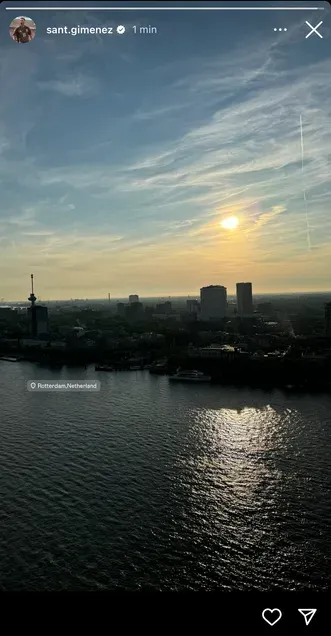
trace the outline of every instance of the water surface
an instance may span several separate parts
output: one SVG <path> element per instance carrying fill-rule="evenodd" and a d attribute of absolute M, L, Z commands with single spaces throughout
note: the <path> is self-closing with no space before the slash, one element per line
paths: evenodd
<path fill-rule="evenodd" d="M 95 590 L 100 589 L 221 590 L 325 590 L 330 584 L 331 524 L 330 452 L 331 448 L 331 396 L 287 395 L 281 392 L 205 385 L 170 384 L 166 377 L 154 376 L 146 372 L 96 373 L 93 368 L 53 370 L 26 363 L 0 363 L 0 454 L 1 470 L 0 493 L 0 587 L 7 590 Z M 25 389 L 27 380 L 88 379 L 102 380 L 101 393 L 30 393 Z"/>

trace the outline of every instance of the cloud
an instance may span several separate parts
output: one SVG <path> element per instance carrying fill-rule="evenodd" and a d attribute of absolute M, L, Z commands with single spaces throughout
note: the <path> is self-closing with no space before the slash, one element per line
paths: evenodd
<path fill-rule="evenodd" d="M 16 279 L 32 264 L 38 265 L 41 286 L 52 279 L 52 293 L 61 296 L 60 289 L 85 289 L 97 296 L 110 283 L 119 292 L 133 286 L 147 291 L 160 285 L 160 292 L 193 291 L 209 281 L 234 286 L 237 276 L 251 278 L 261 290 L 271 285 L 289 286 L 301 274 L 304 286 L 320 277 L 322 288 L 327 284 L 326 266 L 320 267 L 321 258 L 331 266 L 331 226 L 329 215 L 331 184 L 330 143 L 331 92 L 329 86 L 329 61 L 326 55 L 303 52 L 302 25 L 289 28 L 288 37 L 261 37 L 258 43 L 245 34 L 230 48 L 222 48 L 222 41 L 211 55 L 208 40 L 201 54 L 170 56 L 169 45 L 164 54 L 161 41 L 153 58 L 132 37 L 125 53 L 119 38 L 96 46 L 91 39 L 77 51 L 77 38 L 62 39 L 60 54 L 54 38 L 45 46 L 53 55 L 29 57 L 30 66 L 23 60 L 24 105 L 19 99 L 17 76 L 19 65 L 16 49 L 0 63 L 0 76 L 4 82 L 9 73 L 9 91 L 0 107 L 0 169 L 3 176 L 1 234 L 7 237 L 1 248 L 4 261 L 10 264 Z M 239 216 L 239 230 L 230 234 L 220 227 L 221 218 L 231 215 Z M 59 106 L 48 138 L 48 113 L 55 103 Z M 306 208 L 311 232 L 312 254 L 307 253 Z M 109 66 L 103 50 L 110 45 L 117 63 Z M 302 169 L 299 117 L 303 120 L 304 164 Z M 69 99 L 94 96 L 92 101 Z M 141 77 L 147 78 L 142 91 Z"/>
<path fill-rule="evenodd" d="M 55 79 L 39 82 L 38 85 L 40 89 L 55 92 L 67 97 L 80 97 L 94 94 L 96 90 L 96 83 L 94 79 L 81 75 L 77 77 L 69 77 L 65 79 Z"/>
<path fill-rule="evenodd" d="M 269 222 L 277 217 L 281 214 L 286 211 L 286 207 L 283 205 L 279 205 L 277 206 L 273 206 L 272 210 L 263 214 L 262 214 L 258 217 L 254 223 L 253 228 L 249 231 L 256 231 L 264 225 L 268 224 Z"/>
<path fill-rule="evenodd" d="M 24 236 L 41 237 L 50 236 L 54 235 L 54 232 L 47 230 L 34 230 L 36 231 L 31 231 L 27 232 L 27 231 L 21 233 L 23 237 Z"/>
<path fill-rule="evenodd" d="M 35 216 L 35 212 L 32 208 L 28 208 L 24 210 L 23 209 L 22 213 L 16 216 L 10 216 L 5 222 L 12 225 L 25 227 L 26 226 L 30 226 L 35 225 L 36 221 Z"/>

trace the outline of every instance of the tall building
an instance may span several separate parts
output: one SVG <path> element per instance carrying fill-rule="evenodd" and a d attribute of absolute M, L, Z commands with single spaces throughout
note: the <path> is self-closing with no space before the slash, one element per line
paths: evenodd
<path fill-rule="evenodd" d="M 28 313 L 30 320 L 30 332 L 33 337 L 37 337 L 48 334 L 48 312 L 47 307 L 40 305 L 36 305 L 37 298 L 34 294 L 34 285 L 33 274 L 31 274 L 31 291 L 30 295 L 28 299 L 31 303 L 31 307 L 28 308 Z"/>
<path fill-rule="evenodd" d="M 237 302 L 237 311 L 239 316 L 244 317 L 248 317 L 253 315 L 253 307 L 252 286 L 252 282 L 241 282 L 236 284 Z"/>
<path fill-rule="evenodd" d="M 227 313 L 227 291 L 224 286 L 216 285 L 211 285 L 200 289 L 200 304 L 201 308 L 200 312 L 201 320 L 206 321 L 210 320 L 221 319 L 225 317 Z"/>
<path fill-rule="evenodd" d="M 139 296 L 135 294 L 131 294 L 133 295 L 129 295 L 129 301 L 130 305 L 132 303 L 138 303 L 139 301 Z"/>
<path fill-rule="evenodd" d="M 138 320 L 142 320 L 144 317 L 144 311 L 143 304 L 139 302 L 133 302 L 131 303 L 125 307 L 125 315 L 128 320 L 132 320 L 133 321 Z"/>

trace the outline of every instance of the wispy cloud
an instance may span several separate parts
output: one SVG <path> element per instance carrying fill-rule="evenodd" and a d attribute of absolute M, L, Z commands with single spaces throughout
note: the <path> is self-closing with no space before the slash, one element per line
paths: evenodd
<path fill-rule="evenodd" d="M 35 216 L 35 212 L 32 208 L 28 208 L 24 210 L 19 215 L 15 216 L 14 215 L 9 217 L 6 221 L 8 223 L 17 226 L 23 226 L 23 227 L 27 226 L 31 226 L 35 225 L 36 221 Z"/>
<path fill-rule="evenodd" d="M 85 289 L 85 296 L 110 287 L 120 295 L 134 287 L 146 293 L 159 286 L 159 293 L 191 291 L 206 283 L 221 282 L 231 288 L 245 274 L 260 290 L 289 288 L 302 275 L 302 288 L 327 286 L 326 263 L 331 264 L 331 225 L 329 214 L 331 183 L 330 145 L 331 147 L 329 61 L 325 53 L 305 49 L 301 22 L 289 23 L 288 36 L 273 35 L 269 20 L 270 32 L 261 28 L 258 45 L 254 30 L 228 42 L 209 34 L 200 54 L 190 40 L 172 56 L 168 43 L 159 38 L 157 50 L 152 57 L 145 40 L 131 37 L 98 41 L 89 38 L 77 49 L 77 38 L 63 38 L 60 50 L 54 38 L 39 44 L 46 56 L 28 49 L 29 63 L 11 47 L 0 63 L 0 77 L 4 85 L 9 72 L 9 90 L 0 108 L 0 168 L 3 178 L 0 230 L 4 262 L 10 263 L 16 279 L 32 265 L 38 268 L 40 284 L 52 285 L 52 293 L 61 297 L 61 289 Z M 239 217 L 239 230 L 230 234 L 221 228 L 220 221 L 231 214 Z M 307 253 L 303 184 L 306 195 L 313 251 Z M 304 143 L 304 185 L 302 177 L 300 137 L 300 115 L 303 123 Z M 78 17 L 74 14 L 67 17 L 74 24 Z M 23 88 L 24 100 L 20 100 L 19 88 Z"/>
<path fill-rule="evenodd" d="M 42 81 L 38 83 L 40 89 L 59 93 L 67 97 L 77 97 L 91 95 L 96 92 L 96 83 L 94 79 L 81 75 L 77 77 L 69 77 L 65 79 L 51 79 L 46 81 Z"/>

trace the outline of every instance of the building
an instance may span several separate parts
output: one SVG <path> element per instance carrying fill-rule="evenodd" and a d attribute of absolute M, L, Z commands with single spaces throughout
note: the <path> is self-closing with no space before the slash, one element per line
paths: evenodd
<path fill-rule="evenodd" d="M 126 307 L 124 303 L 119 302 L 118 304 L 117 302 L 117 314 L 122 317 L 125 317 L 125 309 Z"/>
<path fill-rule="evenodd" d="M 170 301 L 165 301 L 167 302 L 157 304 L 156 307 L 156 314 L 164 314 L 169 315 L 173 313 L 172 305 Z"/>
<path fill-rule="evenodd" d="M 48 334 L 48 311 L 47 307 L 40 305 L 33 304 L 32 306 L 28 308 L 29 321 L 30 325 L 30 332 L 33 337 L 39 337 Z"/>
<path fill-rule="evenodd" d="M 237 306 L 237 311 L 239 316 L 244 317 L 249 317 L 253 315 L 253 306 L 252 287 L 252 283 L 248 282 L 241 282 L 236 284 Z"/>
<path fill-rule="evenodd" d="M 224 286 L 216 285 L 211 285 L 200 289 L 201 320 L 206 321 L 220 319 L 224 318 L 227 313 L 227 291 Z"/>
<path fill-rule="evenodd" d="M 197 347 L 189 347 L 187 352 L 189 357 L 214 358 L 219 358 L 229 360 L 248 357 L 248 354 L 240 348 L 227 345 L 212 344 L 212 345 L 205 347 L 195 348 Z"/>
<path fill-rule="evenodd" d="M 135 321 L 136 320 L 143 320 L 145 315 L 144 312 L 143 304 L 139 302 L 131 302 L 130 304 L 125 307 L 125 317 L 129 320 Z"/>
<path fill-rule="evenodd" d="M 188 313 L 191 314 L 197 315 L 199 313 L 200 305 L 197 299 L 188 299 L 186 302 L 186 308 Z"/>
<path fill-rule="evenodd" d="M 139 296 L 135 294 L 131 294 L 133 295 L 129 295 L 129 301 L 130 305 L 132 303 L 138 303 L 139 301 Z"/>

